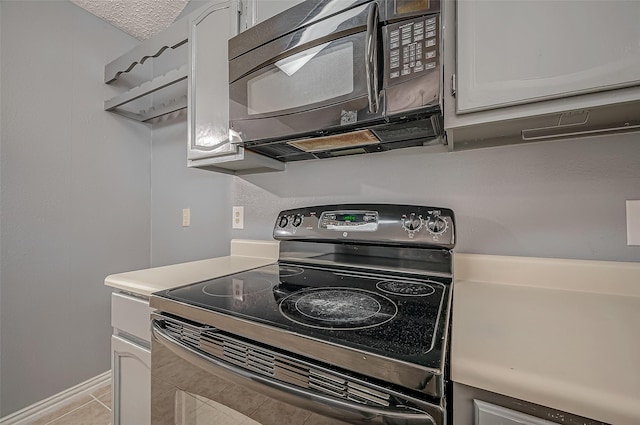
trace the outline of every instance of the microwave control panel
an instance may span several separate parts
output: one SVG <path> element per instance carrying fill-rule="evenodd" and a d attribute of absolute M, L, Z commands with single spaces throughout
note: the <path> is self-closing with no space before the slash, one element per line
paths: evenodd
<path fill-rule="evenodd" d="M 440 43 L 440 14 L 434 14 L 386 25 L 383 31 L 385 49 L 385 80 L 391 85 L 411 79 L 420 75 L 439 69 L 440 55 L 439 51 Z"/>

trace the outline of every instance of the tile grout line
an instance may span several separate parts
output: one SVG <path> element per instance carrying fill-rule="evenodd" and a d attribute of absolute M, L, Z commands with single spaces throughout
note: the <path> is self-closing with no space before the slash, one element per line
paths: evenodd
<path fill-rule="evenodd" d="M 80 409 L 84 407 L 93 402 L 93 400 L 91 400 L 86 403 L 76 408 L 71 410 L 72 411 L 67 412 L 64 414 L 53 419 L 45 424 L 46 425 L 48 425 Z"/>
<path fill-rule="evenodd" d="M 107 405 L 97 398 L 92 394 L 91 393 L 91 397 L 93 397 L 95 401 L 96 401 L 104 407 L 111 412 L 111 408 L 107 406 Z"/>

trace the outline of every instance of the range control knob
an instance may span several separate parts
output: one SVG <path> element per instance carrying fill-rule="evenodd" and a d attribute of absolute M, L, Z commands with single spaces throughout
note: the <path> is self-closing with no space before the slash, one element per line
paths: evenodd
<path fill-rule="evenodd" d="M 421 216 L 416 215 L 416 213 L 412 213 L 408 216 L 404 216 L 402 220 L 402 225 L 404 229 L 408 232 L 410 237 L 413 237 L 414 233 L 418 231 L 422 227 L 423 221 Z"/>
<path fill-rule="evenodd" d="M 278 222 L 278 226 L 282 228 L 286 227 L 289 221 L 287 217 L 285 216 L 281 216 Z"/>
<path fill-rule="evenodd" d="M 433 234 L 440 234 L 446 231 L 448 226 L 446 220 L 439 216 L 429 216 L 427 222 L 427 229 Z"/>
<path fill-rule="evenodd" d="M 303 219 L 302 215 L 295 215 L 293 218 L 292 223 L 293 227 L 299 227 L 301 224 Z"/>

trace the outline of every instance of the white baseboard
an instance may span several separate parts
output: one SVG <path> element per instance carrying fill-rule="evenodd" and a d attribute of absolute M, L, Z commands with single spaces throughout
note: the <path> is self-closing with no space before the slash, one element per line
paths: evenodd
<path fill-rule="evenodd" d="M 31 405 L 21 410 L 0 419 L 0 425 L 25 425 L 32 421 L 50 413 L 64 406 L 73 402 L 83 396 L 88 395 L 100 388 L 109 384 L 111 380 L 111 371 L 109 370 L 97 376 L 77 385 Z"/>

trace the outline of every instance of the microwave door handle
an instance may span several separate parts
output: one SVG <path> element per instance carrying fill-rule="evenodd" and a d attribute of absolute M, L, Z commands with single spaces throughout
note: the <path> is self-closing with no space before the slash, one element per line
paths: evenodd
<path fill-rule="evenodd" d="M 369 112 L 374 113 L 378 112 L 379 107 L 378 100 L 379 87 L 378 80 L 378 25 L 379 16 L 377 3 L 373 2 L 370 7 L 367 19 L 366 42 L 366 47 L 365 68 L 368 92 Z"/>

